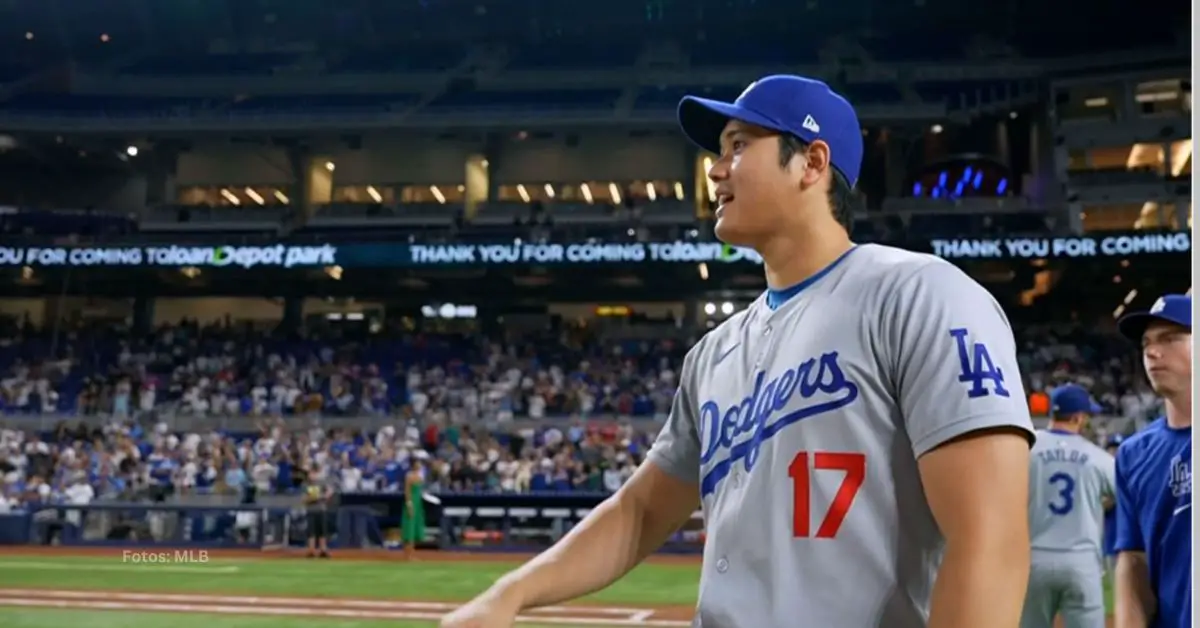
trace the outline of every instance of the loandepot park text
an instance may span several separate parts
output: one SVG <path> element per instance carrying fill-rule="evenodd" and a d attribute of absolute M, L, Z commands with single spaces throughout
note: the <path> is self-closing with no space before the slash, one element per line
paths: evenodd
<path fill-rule="evenodd" d="M 173 246 L 95 247 L 0 247 L 0 266 L 9 265 L 83 267 L 99 266 L 238 267 L 244 268 L 263 267 L 327 266 L 336 264 L 337 248 L 331 245 L 309 246 L 272 245 L 268 246 L 226 246 L 204 247 Z"/>

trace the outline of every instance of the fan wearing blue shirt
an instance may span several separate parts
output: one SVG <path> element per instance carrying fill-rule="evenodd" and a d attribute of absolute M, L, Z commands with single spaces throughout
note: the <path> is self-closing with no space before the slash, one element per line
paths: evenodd
<path fill-rule="evenodd" d="M 1121 333 L 1141 346 L 1143 363 L 1152 388 L 1164 401 L 1165 415 L 1120 445 L 1116 462 L 1117 506 L 1116 628 L 1191 628 L 1191 434 L 1192 352 L 1190 295 L 1168 295 L 1160 298 L 1148 312 L 1131 314 L 1118 321 Z"/>

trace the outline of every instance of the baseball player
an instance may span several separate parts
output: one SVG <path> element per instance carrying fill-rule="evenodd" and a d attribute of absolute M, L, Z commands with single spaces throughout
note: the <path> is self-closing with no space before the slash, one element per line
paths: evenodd
<path fill-rule="evenodd" d="M 1029 569 L 1028 540 L 1027 510 L 1029 449 L 1033 434 L 1008 320 L 990 294 L 954 266 L 935 257 L 883 246 L 851 243 L 852 201 L 863 153 L 862 130 L 850 104 L 819 80 L 781 75 L 757 80 L 733 104 L 687 96 L 678 107 L 681 127 L 694 144 L 719 155 L 709 172 L 717 193 L 716 236 L 727 244 L 752 248 L 763 257 L 768 291 L 707 335 L 688 352 L 669 418 L 643 464 L 628 483 L 551 548 L 442 620 L 452 628 L 508 627 L 521 610 L 561 602 L 607 587 L 652 553 L 702 505 L 707 535 L 694 625 L 706 628 L 759 628 L 803 625 L 827 628 L 1011 628 L 1018 625 Z"/>
<path fill-rule="evenodd" d="M 1107 505 L 1104 515 L 1104 541 L 1103 545 L 1105 560 L 1105 571 L 1111 578 L 1115 572 L 1117 552 L 1115 548 L 1116 536 L 1116 520 L 1115 493 L 1113 502 Z M 1105 449 L 1108 454 L 1113 457 L 1115 466 L 1115 456 L 1124 437 L 1120 434 L 1113 434 L 1106 439 Z"/>
<path fill-rule="evenodd" d="M 1121 333 L 1141 345 L 1143 362 L 1151 387 L 1164 401 L 1165 415 L 1121 444 L 1116 459 L 1117 509 L 1116 628 L 1192 628 L 1191 531 L 1192 480 L 1191 473 L 1192 390 L 1191 295 L 1167 295 L 1158 300 L 1149 311 L 1127 315 L 1118 322 Z"/>
<path fill-rule="evenodd" d="M 1105 628 L 1106 612 L 1103 590 L 1102 546 L 1104 509 L 1113 502 L 1115 462 L 1111 455 L 1080 435 L 1089 418 L 1101 410 L 1084 387 L 1069 383 L 1051 392 L 1052 416 L 1048 430 L 1039 430 L 1031 455 L 1029 516 L 1032 551 L 1030 579 L 1020 628 L 1053 628 L 1055 616 L 1061 614 L 1066 628 Z"/>

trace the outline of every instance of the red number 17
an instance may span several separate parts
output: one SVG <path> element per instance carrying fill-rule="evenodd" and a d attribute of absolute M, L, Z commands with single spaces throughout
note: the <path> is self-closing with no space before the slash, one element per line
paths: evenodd
<path fill-rule="evenodd" d="M 795 538 L 809 538 L 811 534 L 811 471 L 845 471 L 845 477 L 816 533 L 816 538 L 832 538 L 836 536 L 865 478 L 866 462 L 864 453 L 811 452 L 812 466 L 810 471 L 810 452 L 800 451 L 789 465 L 788 472 L 793 482 L 794 509 L 793 514 L 793 534 Z"/>

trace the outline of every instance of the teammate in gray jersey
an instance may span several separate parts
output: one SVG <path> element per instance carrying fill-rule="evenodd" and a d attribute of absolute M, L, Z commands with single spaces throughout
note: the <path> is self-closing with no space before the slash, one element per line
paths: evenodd
<path fill-rule="evenodd" d="M 1062 615 L 1065 628 L 1103 628 L 1106 624 L 1102 582 L 1104 511 L 1112 507 L 1115 494 L 1115 461 L 1112 455 L 1080 435 L 1090 416 L 1101 410 L 1083 386 L 1068 384 L 1051 391 L 1052 416 L 1049 429 L 1039 431 L 1032 452 L 1030 471 L 1030 532 L 1032 549 L 1031 574 L 1020 628 L 1053 628 L 1055 615 Z"/>
<path fill-rule="evenodd" d="M 700 505 L 705 516 L 706 539 L 695 625 L 704 628 L 776 628 L 802 625 L 825 628 L 1013 628 L 1019 621 L 1029 569 L 1027 506 L 1029 447 L 1033 436 L 1010 327 L 996 300 L 965 274 L 942 259 L 888 247 L 852 244 L 853 201 L 863 153 L 863 133 L 851 104 L 820 81 L 794 76 L 769 76 L 754 83 L 732 104 L 687 96 L 678 107 L 681 126 L 694 144 L 719 155 L 708 173 L 718 196 L 716 236 L 728 244 L 753 248 L 763 259 L 768 291 L 707 335 L 686 356 L 670 416 L 644 463 L 622 489 L 594 510 L 560 542 L 442 620 L 443 627 L 507 628 L 522 610 L 568 600 L 607 587 L 660 547 Z"/>

